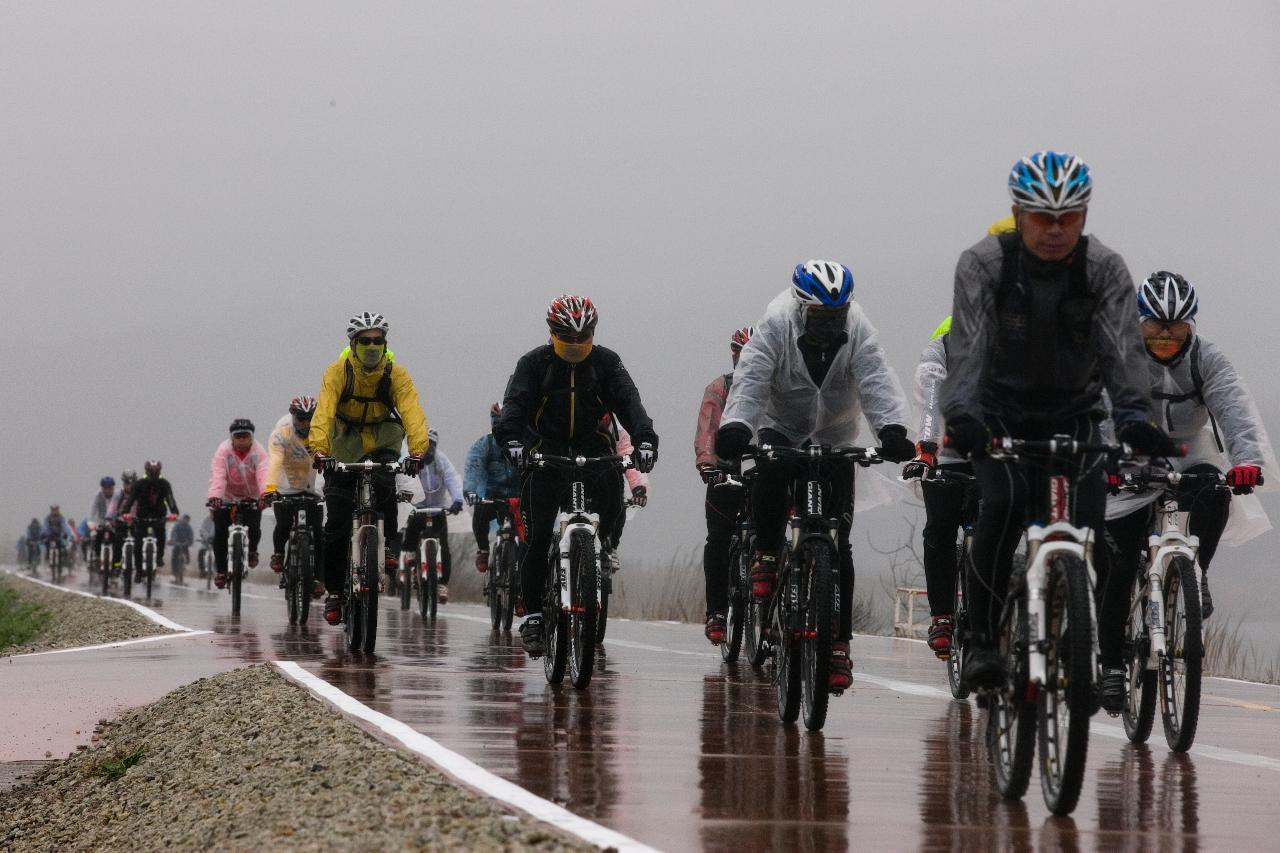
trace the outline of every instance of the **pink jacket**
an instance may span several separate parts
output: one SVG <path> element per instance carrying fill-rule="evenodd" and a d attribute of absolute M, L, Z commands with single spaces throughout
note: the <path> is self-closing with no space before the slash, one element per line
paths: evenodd
<path fill-rule="evenodd" d="M 714 452 L 715 440 L 727 400 L 730 374 L 715 378 L 705 389 L 699 412 L 694 444 L 696 465 L 710 464 L 715 465 L 719 461 Z"/>
<path fill-rule="evenodd" d="M 211 474 L 208 497 L 229 500 L 257 498 L 263 494 L 268 477 L 268 453 L 256 439 L 245 457 L 239 458 L 231 447 L 231 439 L 226 439 L 216 450 L 211 463 Z"/>
<path fill-rule="evenodd" d="M 630 489 L 633 493 L 637 487 L 644 487 L 647 493 L 649 485 L 649 480 L 648 476 L 634 468 L 627 468 L 624 473 Z M 618 437 L 616 452 L 622 455 L 628 455 L 632 453 L 634 448 L 630 436 L 626 430 L 615 421 Z"/>

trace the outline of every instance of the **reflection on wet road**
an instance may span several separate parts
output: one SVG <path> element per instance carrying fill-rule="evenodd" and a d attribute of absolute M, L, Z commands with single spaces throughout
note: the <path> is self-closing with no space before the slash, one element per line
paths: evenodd
<path fill-rule="evenodd" d="M 340 689 L 542 797 L 656 847 L 675 850 L 1096 850 L 1272 849 L 1280 832 L 1280 712 L 1280 688 L 1208 681 L 1199 743 L 1223 748 L 1219 756 L 1170 754 L 1157 731 L 1150 746 L 1136 747 L 1113 735 L 1118 723 L 1101 717 L 1108 732 L 1092 737 L 1085 793 L 1073 818 L 1049 817 L 1034 779 L 1024 802 L 1004 802 L 994 789 L 983 743 L 985 716 L 978 708 L 944 698 L 945 673 L 918 643 L 860 636 L 854 643 L 855 668 L 862 676 L 851 693 L 833 702 L 825 733 L 813 734 L 777 722 L 771 685 L 747 667 L 723 665 L 695 626 L 631 622 L 610 624 L 610 643 L 588 691 L 550 687 L 510 635 L 491 634 L 484 609 L 448 604 L 434 625 L 385 601 L 374 658 L 345 653 L 341 633 L 317 620 L 307 629 L 288 629 L 282 597 L 261 586 L 233 621 L 225 594 L 167 587 L 159 611 L 187 626 L 214 629 L 216 654 L 243 661 L 293 659 Z M 1249 767 L 1246 753 L 1266 756 L 1275 763 Z"/>

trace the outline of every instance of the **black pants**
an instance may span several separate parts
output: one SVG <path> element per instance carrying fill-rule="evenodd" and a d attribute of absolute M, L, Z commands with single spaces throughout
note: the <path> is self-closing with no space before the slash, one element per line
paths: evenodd
<path fill-rule="evenodd" d="M 166 519 L 162 517 L 154 519 L 135 518 L 133 524 L 133 534 L 136 541 L 136 565 L 140 566 L 142 557 L 142 542 L 147 532 L 147 528 L 150 527 L 157 540 L 157 548 L 156 553 L 158 565 L 163 565 L 166 541 Z"/>
<path fill-rule="evenodd" d="M 729 544 L 736 527 L 738 515 L 745 503 L 744 489 L 733 486 L 709 486 L 706 491 L 705 506 L 707 533 L 704 549 L 704 571 L 707 615 L 714 613 L 725 613 L 728 607 L 729 567 Z"/>
<path fill-rule="evenodd" d="M 275 525 L 272 536 L 274 553 L 280 555 L 284 554 L 288 538 L 293 529 L 296 515 L 301 511 L 305 513 L 305 523 L 310 529 L 317 554 L 323 555 L 322 538 L 323 508 L 319 503 L 307 503 L 304 509 L 277 504 L 273 506 Z M 323 558 L 321 555 L 319 565 L 323 565 Z"/>
<path fill-rule="evenodd" d="M 472 529 L 479 551 L 488 551 L 490 546 L 490 528 L 493 521 L 497 520 L 499 513 L 499 507 L 486 504 L 472 507 Z"/>
<path fill-rule="evenodd" d="M 617 522 L 616 516 L 621 512 L 622 474 L 618 469 L 606 468 L 584 473 L 534 468 L 525 473 L 522 488 L 521 512 L 528 538 L 527 547 L 521 563 L 521 583 L 526 611 L 531 614 L 541 612 L 555 521 L 562 504 L 569 502 L 571 485 L 580 476 L 585 487 L 589 511 L 598 513 L 600 518 L 600 538 L 608 545 Z"/>
<path fill-rule="evenodd" d="M 976 488 L 962 482 L 942 482 L 925 480 L 921 483 L 926 514 L 926 521 L 923 531 L 923 562 L 931 616 L 951 615 L 955 607 L 955 586 L 957 567 L 957 534 L 964 522 L 966 509 L 976 500 Z M 972 474 L 972 466 L 967 463 L 941 465 L 940 468 Z"/>
<path fill-rule="evenodd" d="M 442 568 L 440 583 L 447 584 L 451 576 L 451 553 L 449 545 L 447 515 L 437 515 L 429 517 L 420 515 L 411 515 L 404 531 L 404 538 L 401 544 L 402 550 L 412 551 L 417 554 L 421 540 L 425 532 L 427 538 L 439 539 L 440 544 L 440 557 Z"/>
<path fill-rule="evenodd" d="M 1131 593 L 1141 555 L 1148 546 L 1148 538 L 1153 531 L 1156 504 L 1152 503 L 1106 524 L 1110 547 L 1108 580 L 1104 586 L 1100 581 L 1099 604 L 1099 641 L 1101 664 L 1110 667 L 1123 666 L 1123 635 L 1128 616 Z M 1230 493 L 1209 487 L 1177 490 L 1183 506 L 1190 509 L 1188 532 L 1201 538 L 1197 562 L 1207 571 L 1229 517 Z M 1215 466 L 1206 463 L 1189 467 L 1187 474 L 1221 473 Z"/>
<path fill-rule="evenodd" d="M 325 492 L 326 514 L 323 531 L 323 557 L 325 586 L 330 594 L 342 594 L 344 589 L 344 574 L 349 567 L 350 549 L 358 475 L 354 473 L 336 472 L 325 476 Z M 372 476 L 374 509 L 381 514 L 386 548 L 393 551 L 398 548 L 398 514 L 394 474 L 381 473 Z M 381 454 L 374 454 L 373 461 L 395 461 L 395 453 L 384 459 Z"/>
<path fill-rule="evenodd" d="M 786 532 L 791 486 L 797 472 L 792 462 L 760 462 L 752 494 L 752 511 L 756 529 L 758 550 L 780 554 Z M 845 604 L 840 609 L 840 640 L 848 641 L 852 634 L 853 593 L 855 582 L 855 573 L 850 542 L 854 483 L 854 463 L 849 460 L 834 460 L 826 464 L 825 476 L 829 480 L 832 492 L 826 503 L 829 516 L 833 509 L 839 519 L 836 548 L 839 560 L 840 601 Z M 785 447 L 789 442 L 781 435 L 767 429 L 760 431 L 759 443 Z"/>
<path fill-rule="evenodd" d="M 1035 489 L 1042 490 L 1049 472 L 1034 464 L 1004 462 L 982 457 L 973 463 L 982 500 L 981 511 L 975 529 L 968 568 L 969 619 L 974 632 L 993 644 L 998 635 L 1000 615 L 1007 595 L 1014 551 L 1024 531 L 1028 500 Z M 1077 526 L 1091 528 L 1099 540 L 1104 529 L 1106 492 L 1105 470 L 1102 455 L 1095 454 L 1083 458 L 1075 464 L 1076 483 L 1070 512 L 1071 522 Z M 1096 423 L 1084 416 L 1052 428 L 1038 428 L 1016 423 L 993 425 L 993 432 L 999 435 L 1036 440 L 1051 438 L 1054 434 L 1064 434 L 1085 442 L 1099 441 Z M 1094 561 L 1100 589 L 1104 586 L 1107 566 L 1106 548 L 1094 548 Z"/>
<path fill-rule="evenodd" d="M 231 507 L 224 506 L 214 512 L 215 531 L 213 543 L 216 571 L 222 574 L 227 573 L 227 548 L 231 523 Z M 261 510 L 240 508 L 238 512 L 237 520 L 248 528 L 249 552 L 256 553 L 261 536 Z"/>

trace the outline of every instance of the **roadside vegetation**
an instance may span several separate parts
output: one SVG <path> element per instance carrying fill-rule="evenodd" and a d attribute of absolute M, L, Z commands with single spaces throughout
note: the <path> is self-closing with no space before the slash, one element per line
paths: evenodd
<path fill-rule="evenodd" d="M 0 655 L 14 655 L 109 643 L 158 634 L 172 633 L 129 607 L 107 600 L 89 597 L 36 584 L 16 577 L 0 574 Z M 82 571 L 73 576 L 72 583 L 78 583 L 84 576 Z"/>
<path fill-rule="evenodd" d="M 40 633 L 49 618 L 48 610 L 36 603 L 23 597 L 14 587 L 17 582 L 0 578 L 0 654 L 8 653 L 12 649 L 25 646 Z"/>

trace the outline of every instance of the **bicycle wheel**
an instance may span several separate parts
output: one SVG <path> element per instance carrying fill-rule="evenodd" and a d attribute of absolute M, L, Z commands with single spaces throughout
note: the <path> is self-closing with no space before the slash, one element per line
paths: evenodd
<path fill-rule="evenodd" d="M 297 552 L 295 577 L 298 589 L 297 623 L 304 626 L 308 621 L 313 589 L 315 582 L 315 572 L 312 539 L 309 533 L 304 530 L 297 533 L 295 543 Z"/>
<path fill-rule="evenodd" d="M 790 632 L 780 626 L 778 632 L 779 639 L 775 653 L 775 669 L 774 678 L 779 718 L 785 723 L 794 723 L 799 716 L 801 700 L 801 675 L 802 665 L 800 644 L 790 636 Z"/>
<path fill-rule="evenodd" d="M 604 561 L 600 560 L 598 566 L 599 601 L 597 611 L 595 638 L 596 644 L 603 644 L 606 631 L 610 597 L 612 582 L 611 569 L 602 565 Z"/>
<path fill-rule="evenodd" d="M 1039 743 L 1041 787 L 1046 806 L 1056 815 L 1065 816 L 1075 808 L 1080 794 L 1087 757 L 1090 718 L 1095 710 L 1092 651 L 1093 640 L 1087 567 L 1079 557 L 1058 553 L 1049 559 L 1050 585 L 1047 604 L 1047 637 L 1051 645 L 1047 655 L 1046 682 L 1039 695 Z"/>
<path fill-rule="evenodd" d="M 299 583 L 297 567 L 298 557 L 298 544 L 295 537 L 291 537 L 286 546 L 286 558 L 283 571 L 284 575 L 285 595 L 288 620 L 290 625 L 297 625 L 300 607 L 298 599 Z"/>
<path fill-rule="evenodd" d="M 502 566 L 502 581 L 500 589 L 503 610 L 502 621 L 502 630 L 509 632 L 512 626 L 519 580 L 518 572 L 517 547 L 514 541 L 508 540 L 500 553 L 503 557 Z"/>
<path fill-rule="evenodd" d="M 144 570 L 146 586 L 146 599 L 150 600 L 152 596 L 153 585 L 155 573 L 155 553 L 154 548 L 149 548 L 144 556 Z"/>
<path fill-rule="evenodd" d="M 740 582 L 738 568 L 741 550 L 739 539 L 736 535 L 730 541 L 727 566 L 729 575 L 728 604 L 726 615 L 726 632 L 724 640 L 720 647 L 723 662 L 732 663 L 737 661 L 740 655 L 743 643 L 744 623 L 746 619 L 746 599 L 743 586 Z"/>
<path fill-rule="evenodd" d="M 490 621 L 492 630 L 497 631 L 502 627 L 506 581 L 505 568 L 505 552 L 509 543 L 500 539 L 493 550 L 487 588 L 487 595 L 490 613 Z"/>
<path fill-rule="evenodd" d="M 1164 614 L 1167 636 L 1167 653 L 1161 664 L 1159 672 L 1162 723 L 1169 748 L 1177 752 L 1185 752 L 1190 748 L 1195 738 L 1199 712 L 1203 658 L 1202 623 L 1197 575 L 1193 563 L 1180 555 L 1171 559 L 1165 579 L 1165 603 Z"/>
<path fill-rule="evenodd" d="M 412 563 L 407 559 L 408 555 L 402 551 L 400 558 L 400 568 L 402 577 L 398 577 L 400 608 L 403 612 L 409 610 L 412 600 L 413 579 L 412 574 Z"/>
<path fill-rule="evenodd" d="M 245 543 L 242 534 L 237 533 L 234 540 L 234 544 L 231 550 L 230 581 L 232 604 L 232 614 L 238 616 L 241 610 L 242 582 L 245 560 Z"/>
<path fill-rule="evenodd" d="M 104 597 L 109 595 L 109 584 L 114 562 L 114 555 L 110 547 L 104 547 L 105 556 L 100 557 L 100 575 L 102 594 Z"/>
<path fill-rule="evenodd" d="M 575 688 L 582 689 L 589 685 L 594 668 L 596 637 L 596 625 L 598 614 L 599 566 L 594 537 L 589 531 L 579 530 L 571 533 L 570 550 L 570 611 L 568 615 L 569 665 L 570 680 Z"/>
<path fill-rule="evenodd" d="M 997 789 L 1005 799 L 1021 799 L 1029 784 L 1034 756 L 1036 725 L 1036 705 L 1028 696 L 1027 664 L 1028 632 L 1025 582 L 1012 592 L 1003 613 L 999 646 L 1006 669 L 1006 679 L 1002 686 L 988 695 L 988 721 L 986 733 L 987 750 L 994 772 Z"/>
<path fill-rule="evenodd" d="M 830 694 L 829 688 L 831 649 L 838 618 L 834 606 L 832 550 L 828 540 L 809 540 L 802 547 L 800 558 L 803 563 L 808 592 L 804 598 L 807 608 L 804 636 L 800 643 L 802 667 L 801 678 L 801 696 L 804 725 L 811 731 L 820 731 L 825 722 Z"/>
<path fill-rule="evenodd" d="M 437 550 L 434 540 L 428 542 L 425 551 L 427 566 L 425 577 L 426 583 L 426 591 L 427 615 L 433 621 L 437 618 L 438 598 L 438 588 L 439 580 L 437 572 L 438 561 Z"/>
<path fill-rule="evenodd" d="M 134 572 L 134 551 L 132 547 L 126 546 L 122 551 L 121 567 L 122 575 L 122 592 L 124 598 L 131 598 L 133 576 Z"/>
<path fill-rule="evenodd" d="M 1121 714 L 1123 726 L 1129 741 L 1135 744 L 1145 743 L 1149 737 L 1154 720 L 1157 680 L 1157 673 L 1148 668 L 1150 642 L 1146 624 L 1147 601 L 1141 575 L 1135 582 L 1125 633 L 1126 702 Z"/>
<path fill-rule="evenodd" d="M 552 684 L 560 684 L 563 680 L 567 667 L 568 651 L 568 619 L 561 606 L 560 589 L 558 582 L 559 561 L 558 548 L 552 545 L 552 554 L 548 561 L 548 569 L 542 614 L 545 650 L 543 661 L 546 680 Z"/>
<path fill-rule="evenodd" d="M 770 599 L 756 599 L 750 592 L 750 558 L 753 548 L 745 547 L 740 549 L 737 566 L 731 566 L 731 571 L 736 571 L 739 585 L 744 599 L 744 642 L 748 663 L 755 669 L 762 668 L 769 656 L 768 629 L 770 622 Z"/>
<path fill-rule="evenodd" d="M 967 612 L 965 604 L 964 587 L 967 554 L 963 544 L 957 544 L 957 554 L 953 614 L 953 632 L 947 660 L 947 674 L 951 695 L 957 700 L 964 701 L 971 692 L 961 679 L 964 660 L 967 626 Z"/>
<path fill-rule="evenodd" d="M 362 550 L 362 576 L 364 580 L 365 591 L 357 597 L 362 598 L 362 649 L 365 654 L 373 654 L 376 645 L 379 604 L 379 585 L 383 567 L 383 557 L 377 536 L 366 532 Z"/>

